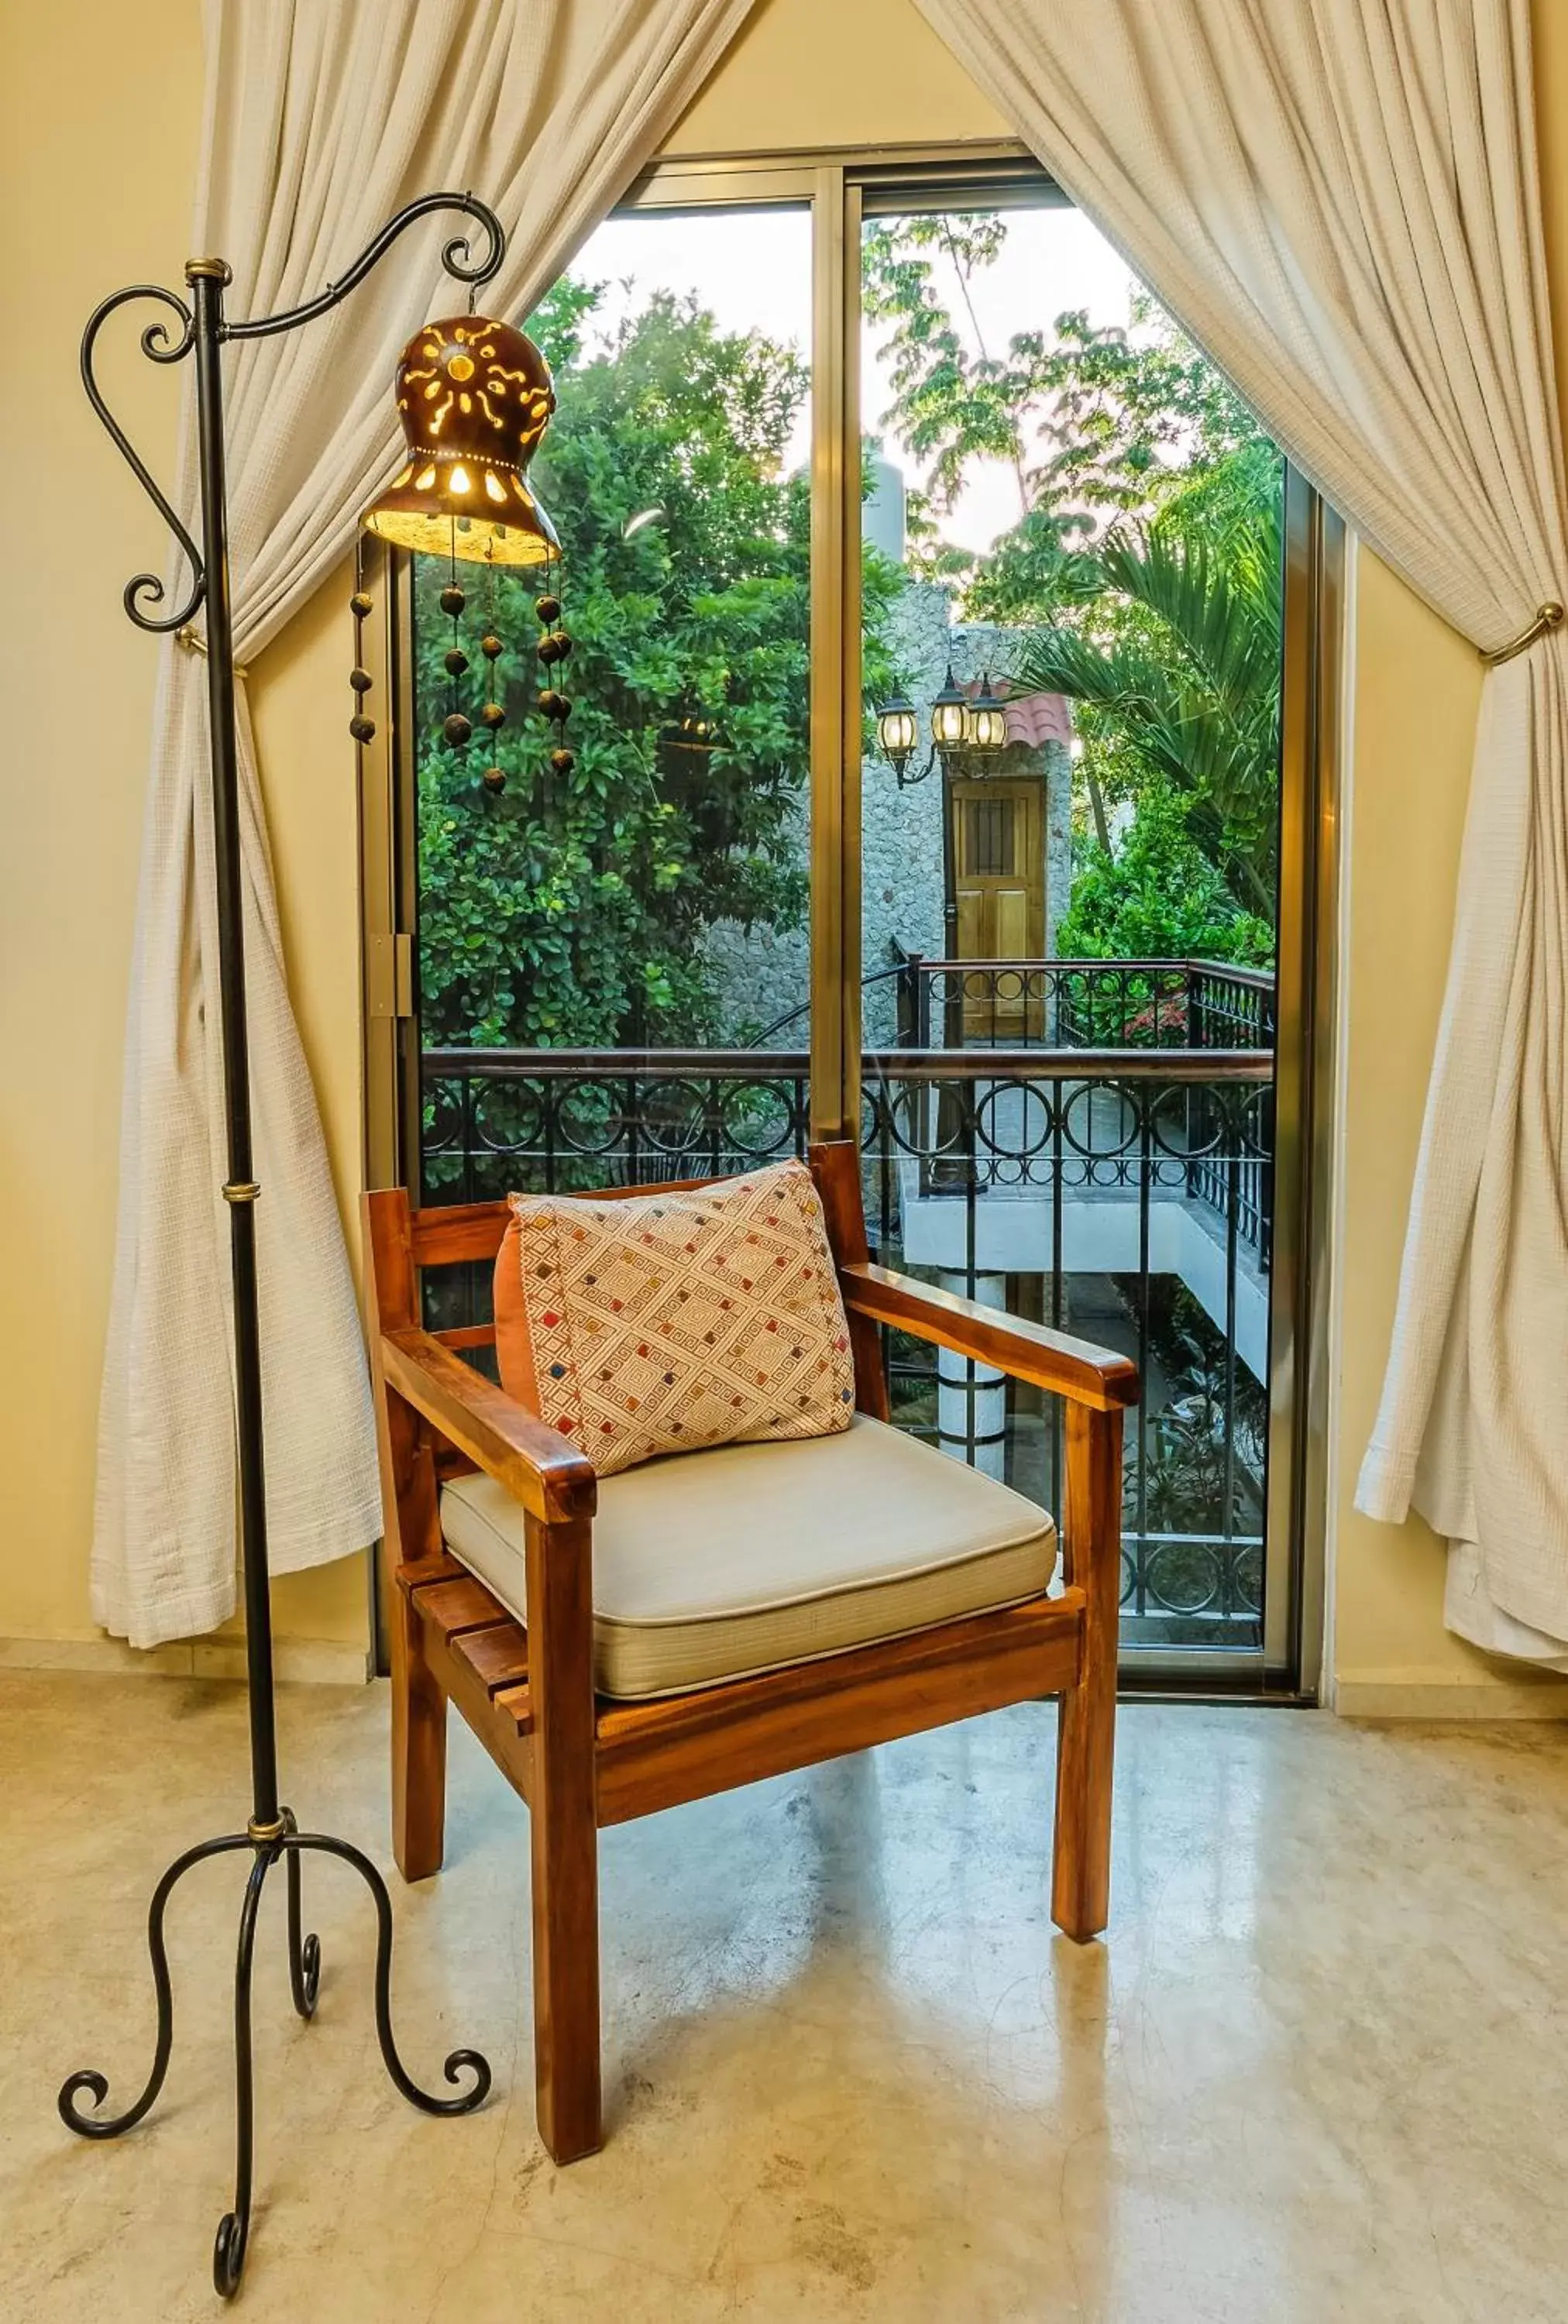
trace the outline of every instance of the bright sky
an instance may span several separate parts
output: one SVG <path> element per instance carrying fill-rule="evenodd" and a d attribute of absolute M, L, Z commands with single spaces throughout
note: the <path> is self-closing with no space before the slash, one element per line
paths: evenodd
<path fill-rule="evenodd" d="M 713 211 L 678 216 L 637 215 L 609 218 L 595 231 L 572 267 L 575 274 L 611 284 L 601 314 L 609 328 L 655 289 L 696 293 L 724 330 L 755 328 L 810 355 L 810 218 L 805 211 Z M 1064 311 L 1085 307 L 1094 325 L 1127 326 L 1137 280 L 1093 225 L 1074 208 L 1059 207 L 1007 213 L 1007 243 L 998 262 L 973 277 L 969 290 L 988 354 L 1001 355 L 1013 333 L 1047 327 Z M 948 541 L 981 552 L 1019 517 L 1016 484 L 1005 463 L 977 462 L 956 506 L 939 528 Z M 877 433 L 891 392 L 887 368 L 876 354 L 876 329 L 867 326 L 862 362 L 863 425 Z M 802 466 L 809 455 L 809 422 L 804 413 L 787 454 L 787 467 Z M 958 318 L 964 320 L 955 275 L 939 266 L 936 285 Z M 884 450 L 914 483 L 918 467 L 897 440 L 884 433 Z"/>

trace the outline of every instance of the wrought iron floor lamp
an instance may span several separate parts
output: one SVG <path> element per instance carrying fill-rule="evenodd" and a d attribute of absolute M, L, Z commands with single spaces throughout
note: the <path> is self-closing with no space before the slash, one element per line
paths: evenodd
<path fill-rule="evenodd" d="M 335 1857 L 354 1868 L 370 1888 L 378 1918 L 374 1998 L 380 2048 L 391 2080 L 411 2104 L 431 2114 L 463 2115 L 481 2105 L 492 2083 L 489 2063 L 475 2050 L 457 2050 L 444 2061 L 447 2082 L 469 2085 L 449 2098 L 429 2094 L 410 2079 L 394 2045 L 390 2005 L 392 1920 L 389 1891 L 376 1866 L 347 1840 L 299 1829 L 278 1788 L 267 1543 L 254 1204 L 247 1038 L 221 356 L 226 343 L 279 335 L 309 324 L 350 294 L 411 223 L 436 210 L 461 210 L 483 226 L 488 241 L 480 259 L 470 262 L 466 239 L 449 241 L 442 255 L 447 272 L 472 290 L 495 275 L 504 254 L 504 236 L 494 213 L 472 197 L 437 192 L 400 210 L 344 276 L 317 298 L 286 312 L 235 322 L 224 315 L 224 293 L 231 271 L 220 258 L 192 259 L 184 270 L 190 304 L 160 285 L 132 285 L 106 299 L 88 322 L 81 350 L 82 379 L 96 411 L 190 559 L 193 580 L 178 610 L 157 615 L 164 587 L 153 574 L 136 575 L 123 593 L 126 613 L 141 628 L 158 632 L 180 632 L 205 605 L 228 1176 L 222 1191 L 230 1211 L 236 1439 L 249 1702 L 252 1812 L 244 1830 L 208 1840 L 180 1854 L 160 1879 L 149 1907 L 148 1938 L 157 2007 L 156 2051 L 145 2088 L 126 2112 L 109 2118 L 83 2109 L 83 2096 L 100 2107 L 108 2094 L 106 2078 L 93 2069 L 74 2073 L 60 2091 L 59 2109 L 68 2127 L 88 2139 L 111 2139 L 134 2127 L 153 2106 L 166 2076 L 172 2040 L 172 1995 L 162 1923 L 171 1891 L 190 1868 L 212 1856 L 247 1850 L 252 1858 L 240 1912 L 235 1967 L 236 2181 L 234 2205 L 217 2227 L 212 2266 L 217 2291 L 227 2298 L 237 2289 L 244 2264 L 252 2200 L 254 2118 L 250 2009 L 252 1961 L 258 1909 L 267 1873 L 281 1859 L 286 1868 L 288 1955 L 294 2008 L 308 2020 L 315 2008 L 320 1968 L 318 1937 L 301 1934 L 301 1858 L 309 1852 Z M 180 334 L 157 319 L 142 333 L 143 354 L 161 364 L 195 357 L 201 538 L 199 549 L 107 408 L 93 373 L 94 346 L 106 318 L 128 302 L 151 300 L 173 311 Z"/>

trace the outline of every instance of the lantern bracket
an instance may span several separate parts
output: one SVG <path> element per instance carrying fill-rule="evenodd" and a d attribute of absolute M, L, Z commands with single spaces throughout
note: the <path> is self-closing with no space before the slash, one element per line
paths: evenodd
<path fill-rule="evenodd" d="M 497 275 L 505 254 L 505 235 L 495 211 L 473 195 L 442 192 L 428 195 L 408 204 L 389 221 L 343 276 L 311 301 L 269 316 L 226 323 L 223 336 L 229 340 L 246 340 L 279 335 L 309 322 L 341 302 L 373 270 L 392 245 L 409 226 L 430 213 L 457 209 L 482 225 L 487 240 L 479 259 L 470 262 L 468 237 L 459 235 L 447 242 L 441 252 L 444 272 L 475 291 Z"/>

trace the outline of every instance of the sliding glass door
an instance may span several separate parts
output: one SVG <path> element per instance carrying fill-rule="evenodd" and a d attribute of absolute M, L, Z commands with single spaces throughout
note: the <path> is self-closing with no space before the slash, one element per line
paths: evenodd
<path fill-rule="evenodd" d="M 1012 152 L 802 158 L 798 164 L 685 164 L 654 171 L 528 321 L 557 376 L 559 409 L 534 471 L 562 541 L 569 766 L 532 713 L 530 607 L 465 608 L 510 641 L 500 663 L 506 722 L 483 750 L 450 740 L 455 636 L 447 575 L 391 575 L 393 742 L 384 810 L 367 815 L 367 895 L 402 985 L 376 1018 L 372 1148 L 429 1203 L 728 1172 L 853 1134 L 881 1256 L 952 1288 L 1125 1350 L 1139 1361 L 1144 1405 L 1128 1433 L 1122 1638 L 1129 1680 L 1308 1685 L 1316 1379 L 1305 1361 L 1334 529 L 1225 384 L 1141 289 L 1087 221 Z M 1061 1431 L 1049 1400 L 890 1333 L 896 1419 L 1055 1508 Z"/>

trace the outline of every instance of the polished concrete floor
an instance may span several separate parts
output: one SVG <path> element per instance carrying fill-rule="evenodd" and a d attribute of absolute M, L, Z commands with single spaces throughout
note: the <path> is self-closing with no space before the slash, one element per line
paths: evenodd
<path fill-rule="evenodd" d="M 1558 1729 L 1360 1729 L 1316 1714 L 1135 1706 L 1121 1722 L 1114 1926 L 1108 1942 L 1079 1951 L 1051 1931 L 1045 1876 L 1053 1724 L 1032 1706 L 615 1831 L 602 1844 L 609 2144 L 599 2158 L 557 2172 L 534 2137 L 527 1989 L 525 1812 L 456 1727 L 448 1869 L 416 1893 L 393 1885 L 401 1932 L 395 2007 L 410 2067 L 431 2080 L 447 2049 L 475 2041 L 493 2056 L 497 2095 L 471 2120 L 435 2122 L 409 2110 L 381 2077 L 369 2012 L 370 1914 L 350 1873 L 311 1868 L 308 1901 L 327 1961 L 317 2021 L 302 2028 L 288 2007 L 281 1878 L 264 1909 L 257 1975 L 258 2199 L 242 2311 L 290 2324 L 706 2324 L 706 2319 L 1119 2324 L 1522 2324 L 1568 2317 L 1568 1747 Z M 237 1864 L 219 1861 L 189 1878 L 171 1918 L 177 2006 L 175 2060 L 159 2110 L 125 2141 L 89 2147 L 56 2121 L 53 2089 L 75 2066 L 101 2065 L 122 2102 L 143 2074 L 152 2018 L 142 1932 L 150 1884 L 173 1851 L 244 1814 L 245 1715 L 238 1691 L 189 1682 L 6 1676 L 0 1692 L 0 2318 L 166 2324 L 214 2313 L 208 2254 L 233 2169 L 226 2046 Z M 280 1706 L 288 1793 L 306 1821 L 342 1831 L 385 1858 L 384 1690 L 286 1689 Z"/>

